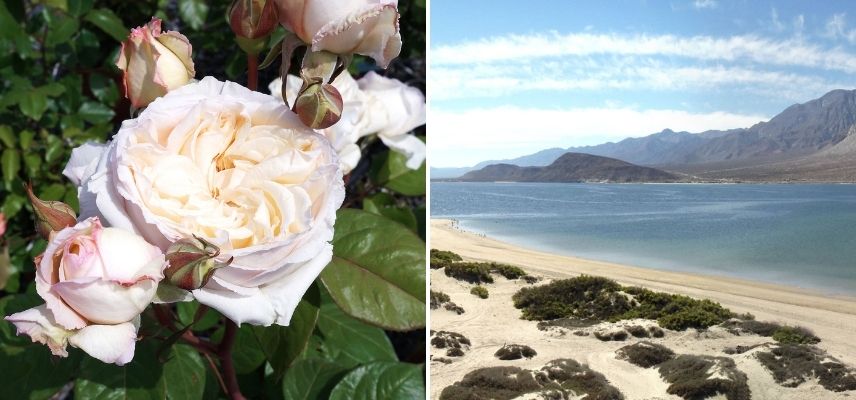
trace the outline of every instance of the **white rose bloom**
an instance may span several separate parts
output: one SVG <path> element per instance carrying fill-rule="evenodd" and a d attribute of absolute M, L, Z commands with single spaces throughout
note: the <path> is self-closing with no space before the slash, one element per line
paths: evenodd
<path fill-rule="evenodd" d="M 218 270 L 206 286 L 192 292 L 199 301 L 216 309 L 237 323 L 287 325 L 296 306 L 308 287 L 332 258 L 332 238 L 336 212 L 344 199 L 344 187 L 336 153 L 327 139 L 302 125 L 296 115 L 271 96 L 252 91 L 237 84 L 206 77 L 202 81 L 184 86 L 151 103 L 136 119 L 126 120 L 107 148 L 100 156 L 94 172 L 80 176 L 81 218 L 96 214 L 109 225 L 133 231 L 165 250 L 175 240 L 197 235 L 220 247 L 220 261 L 235 257 L 229 266 Z M 90 160 L 83 159 L 84 151 L 74 164 L 88 166 Z"/>
<path fill-rule="evenodd" d="M 396 79 L 384 77 L 373 72 L 369 72 L 357 81 L 359 88 L 371 99 L 367 104 L 368 108 L 365 112 L 369 120 L 365 129 L 366 134 L 376 133 L 384 143 L 393 150 L 403 154 L 407 157 L 406 166 L 411 169 L 417 169 L 425 159 L 426 145 L 415 136 L 408 134 L 413 129 L 426 123 L 426 112 L 425 97 L 418 88 L 411 87 Z"/>
<path fill-rule="evenodd" d="M 343 108 L 341 119 L 329 128 L 317 131 L 326 136 L 336 150 L 343 173 L 347 174 L 355 168 L 361 157 L 361 151 L 356 142 L 362 135 L 366 122 L 364 115 L 365 105 L 367 98 L 359 89 L 354 79 L 348 73 L 341 73 L 332 83 L 341 94 L 343 101 Z M 302 79 L 294 75 L 288 75 L 286 85 L 288 100 L 293 103 L 302 84 Z M 269 86 L 269 90 L 274 97 L 282 100 L 282 78 L 276 78 Z"/>

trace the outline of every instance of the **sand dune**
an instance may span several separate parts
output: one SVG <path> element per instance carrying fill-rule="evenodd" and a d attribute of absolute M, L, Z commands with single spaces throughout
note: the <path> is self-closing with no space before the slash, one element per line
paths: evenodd
<path fill-rule="evenodd" d="M 519 266 L 531 274 L 549 279 L 566 278 L 584 274 L 608 277 L 626 285 L 634 285 L 716 301 L 738 313 L 751 312 L 759 320 L 809 327 L 823 340 L 818 346 L 851 366 L 856 365 L 856 347 L 853 343 L 856 329 L 856 299 L 825 296 L 797 289 L 742 280 L 653 270 L 550 254 L 531 250 L 458 230 L 450 220 L 431 220 L 431 247 L 456 252 L 467 259 L 477 261 L 498 261 Z M 467 336 L 472 342 L 472 348 L 449 364 L 431 362 L 431 398 L 438 398 L 442 389 L 459 380 L 469 371 L 488 366 L 514 366 L 537 369 L 555 358 L 573 358 L 604 374 L 628 399 L 672 399 L 677 397 L 666 394 L 666 384 L 655 369 L 645 369 L 616 358 L 615 350 L 637 340 L 603 342 L 591 336 L 577 336 L 563 329 L 540 331 L 534 322 L 519 319 L 520 311 L 512 306 L 511 295 L 527 284 L 518 280 L 512 281 L 499 277 L 494 284 L 486 285 L 490 292 L 489 299 L 479 299 L 469 293 L 470 285 L 445 276 L 441 270 L 431 270 L 432 290 L 442 290 L 467 311 L 462 316 L 443 309 L 431 310 L 431 329 L 454 331 Z M 755 350 L 732 356 L 739 370 L 747 374 L 754 399 L 842 399 L 856 396 L 854 391 L 838 393 L 828 391 L 815 382 L 807 382 L 796 388 L 785 388 L 775 383 L 771 375 L 753 356 Z M 681 332 L 667 331 L 666 337 L 653 340 L 681 354 L 725 355 L 722 351 L 727 347 L 771 342 L 770 338 L 755 336 L 736 336 L 719 327 L 713 327 L 705 332 L 687 331 Z M 527 344 L 539 353 L 529 360 L 500 361 L 492 355 L 502 344 Z M 431 348 L 432 357 L 445 357 L 444 351 Z"/>

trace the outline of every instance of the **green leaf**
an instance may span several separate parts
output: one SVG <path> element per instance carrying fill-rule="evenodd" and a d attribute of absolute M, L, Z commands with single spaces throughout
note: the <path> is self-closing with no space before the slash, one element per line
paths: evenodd
<path fill-rule="evenodd" d="M 36 399 L 45 399 L 52 398 L 70 380 L 80 361 L 79 351 L 72 351 L 69 358 L 59 359 L 52 356 L 46 346 L 39 344 L 30 344 L 23 348 L 7 346 L 0 347 L 0 363 L 3 367 L 3 372 L 0 376 L 0 399 L 19 399 L 23 398 Z"/>
<path fill-rule="evenodd" d="M 165 394 L 167 399 L 202 399 L 205 386 L 206 374 L 206 366 L 199 353 L 190 346 L 178 344 L 173 346 L 167 362 L 163 366 L 163 372 L 157 386 L 158 392 Z"/>
<path fill-rule="evenodd" d="M 319 359 L 305 359 L 296 362 L 292 368 L 288 370 L 283 379 L 283 393 L 285 399 L 294 400 L 303 400 L 324 399 L 328 398 L 333 388 L 346 373 L 348 369 L 331 362 Z"/>
<path fill-rule="evenodd" d="M 15 136 L 12 129 L 8 126 L 4 125 L 0 125 L 0 142 L 2 142 L 5 147 L 10 148 L 14 148 L 16 141 Z"/>
<path fill-rule="evenodd" d="M 177 312 L 180 322 L 185 326 L 192 323 L 200 306 L 199 302 L 194 300 L 195 301 L 181 302 L 177 304 Z M 191 329 L 195 331 L 204 331 L 213 327 L 219 323 L 221 314 L 215 310 L 209 308 L 200 319 Z"/>
<path fill-rule="evenodd" d="M 384 216 L 394 221 L 398 222 L 412 230 L 416 231 L 418 227 L 417 219 L 413 211 L 409 208 L 394 206 L 394 199 L 388 193 L 379 193 L 363 200 L 363 208 L 365 211 Z"/>
<path fill-rule="evenodd" d="M 253 331 L 270 364 L 274 370 L 274 379 L 278 381 L 294 362 L 305 350 L 318 320 L 321 300 L 317 284 L 312 284 L 297 306 L 288 327 L 275 326 L 267 327 L 253 327 Z"/>
<path fill-rule="evenodd" d="M 382 162 L 381 166 L 376 175 L 376 180 L 387 188 L 399 193 L 410 196 L 423 196 L 426 192 L 426 173 L 424 161 L 417 170 L 412 170 L 406 167 L 406 156 L 396 152 L 389 151 L 385 159 L 376 159 L 372 162 Z"/>
<path fill-rule="evenodd" d="M 29 150 L 33 140 L 35 136 L 34 132 L 30 130 L 24 130 L 19 133 L 19 145 L 20 149 L 25 150 Z"/>
<path fill-rule="evenodd" d="M 413 364 L 388 362 L 377 362 L 357 367 L 347 374 L 336 386 L 330 394 L 330 400 L 368 400 L 391 399 L 420 399 L 425 398 L 425 388 L 422 366 Z"/>
<path fill-rule="evenodd" d="M 338 212 L 333 242 L 334 258 L 321 274 L 322 281 L 336 303 L 348 314 L 358 319 L 386 329 L 404 331 L 425 327 L 425 243 L 412 231 L 400 224 L 378 215 L 353 209 L 343 209 Z"/>
<path fill-rule="evenodd" d="M 16 179 L 21 166 L 20 159 L 20 154 L 17 149 L 9 148 L 3 151 L 2 156 L 0 156 L 0 166 L 2 166 L 4 182 L 8 185 L 15 179 Z"/>
<path fill-rule="evenodd" d="M 100 74 L 91 74 L 89 83 L 92 92 L 99 101 L 104 104 L 115 104 L 119 98 L 119 92 L 114 80 L 113 79 Z"/>
<path fill-rule="evenodd" d="M 204 0 L 178 0 L 179 14 L 182 20 L 190 25 L 192 29 L 199 30 L 203 27 L 208 13 L 209 7 Z"/>
<path fill-rule="evenodd" d="M 26 116 L 34 120 L 38 121 L 42 116 L 47 107 L 47 98 L 44 92 L 33 90 L 27 95 L 19 97 L 18 103 L 20 111 Z"/>
<path fill-rule="evenodd" d="M 109 35 L 114 39 L 121 42 L 128 38 L 129 31 L 118 16 L 109 9 L 104 8 L 100 8 L 89 11 L 84 19 L 97 27 Z"/>
<path fill-rule="evenodd" d="M 51 22 L 47 33 L 46 44 L 48 46 L 55 46 L 58 44 L 66 42 L 79 28 L 79 24 L 77 20 L 73 18 L 66 17 L 61 14 L 55 14 Z"/>
<path fill-rule="evenodd" d="M 361 364 L 374 361 L 397 361 L 397 357 L 391 343 L 383 330 L 379 328 L 370 326 L 348 316 L 327 296 L 323 295 L 318 321 L 318 329 L 323 338 L 322 342 L 324 355 L 330 360 L 348 368 Z"/>
<path fill-rule="evenodd" d="M 74 397 L 80 399 L 107 400 L 120 399 L 138 399 L 142 400 L 153 399 L 160 399 L 164 397 L 157 389 L 164 367 L 156 359 L 157 344 L 150 340 L 137 342 L 133 362 L 121 367 L 111 364 L 106 364 L 96 359 L 89 357 L 84 357 L 80 367 L 79 375 L 75 382 Z"/>
<path fill-rule="evenodd" d="M 233 357 L 235 369 L 238 374 L 248 374 L 255 370 L 266 361 L 265 353 L 262 350 L 259 343 L 255 337 L 253 327 L 248 324 L 244 324 L 237 332 L 234 346 Z"/>
<path fill-rule="evenodd" d="M 82 104 L 78 112 L 79 116 L 84 119 L 84 120 L 93 124 L 100 124 L 110 122 L 114 115 L 113 110 L 101 103 L 91 101 L 87 101 Z"/>
<path fill-rule="evenodd" d="M 93 0 L 68 0 L 68 12 L 75 17 L 79 17 L 83 15 L 91 9 L 93 5 Z"/>

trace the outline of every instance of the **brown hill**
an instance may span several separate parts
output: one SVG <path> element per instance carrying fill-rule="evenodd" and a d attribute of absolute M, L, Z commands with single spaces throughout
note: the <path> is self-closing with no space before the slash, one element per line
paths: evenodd
<path fill-rule="evenodd" d="M 545 167 L 521 167 L 509 164 L 496 164 L 487 166 L 479 170 L 469 172 L 458 179 L 462 181 L 489 182 L 501 181 L 522 182 L 614 182 L 618 183 L 641 182 L 677 182 L 683 180 L 680 176 L 654 168 L 640 166 L 616 159 L 580 153 L 566 153 L 551 164 Z"/>

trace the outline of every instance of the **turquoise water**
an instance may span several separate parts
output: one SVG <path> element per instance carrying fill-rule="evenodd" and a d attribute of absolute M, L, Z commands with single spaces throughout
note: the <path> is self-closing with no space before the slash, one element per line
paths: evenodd
<path fill-rule="evenodd" d="M 451 218 L 459 221 L 461 228 L 519 245 L 549 252 L 658 269 L 728 276 L 806 288 L 832 294 L 856 295 L 856 185 L 802 185 L 630 184 L 479 183 L 433 182 L 431 186 L 431 218 Z"/>

